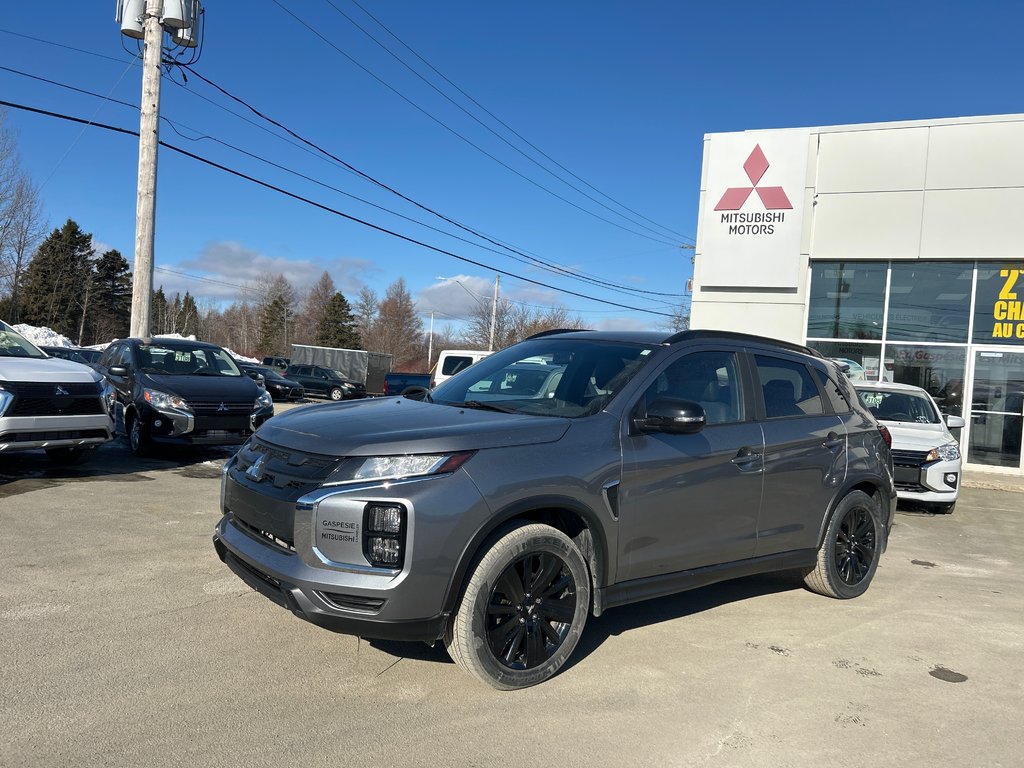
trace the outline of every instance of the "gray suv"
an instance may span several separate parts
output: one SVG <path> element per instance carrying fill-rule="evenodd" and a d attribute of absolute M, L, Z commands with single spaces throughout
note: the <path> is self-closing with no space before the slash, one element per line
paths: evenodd
<path fill-rule="evenodd" d="M 855 598 L 868 588 L 886 544 L 896 502 L 887 432 L 870 416 L 835 365 L 805 347 L 730 332 L 694 331 L 677 334 L 585 332 L 544 333 L 488 357 L 444 383 L 421 401 L 396 397 L 302 407 L 268 421 L 225 466 L 214 545 L 221 559 L 248 584 L 303 619 L 341 632 L 372 638 L 444 642 L 455 663 L 497 689 L 517 689 L 544 681 L 564 666 L 588 619 L 610 608 L 759 572 L 792 571 L 814 592 L 838 598 Z M 551 393 L 531 386 L 544 366 L 559 375 Z"/>

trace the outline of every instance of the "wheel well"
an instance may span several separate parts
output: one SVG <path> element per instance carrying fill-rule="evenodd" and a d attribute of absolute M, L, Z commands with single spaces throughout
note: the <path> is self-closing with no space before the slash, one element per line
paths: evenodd
<path fill-rule="evenodd" d="M 475 546 L 469 547 L 458 566 L 445 603 L 445 610 L 453 611 L 461 597 L 472 571 L 492 545 L 509 531 L 523 524 L 536 523 L 547 525 L 560 531 L 571 538 L 578 548 L 587 563 L 591 579 L 592 595 L 605 579 L 606 547 L 601 536 L 595 535 L 583 514 L 563 506 L 553 505 L 519 510 L 497 521 L 487 530 L 480 533 L 474 540 Z"/>
<path fill-rule="evenodd" d="M 827 515 L 823 518 L 818 540 L 819 547 L 833 515 L 840 502 L 853 491 L 860 491 L 871 497 L 880 513 L 884 510 L 884 499 L 882 490 L 878 485 L 870 481 L 864 480 L 844 489 L 842 493 L 836 495 Z M 883 525 L 887 525 L 889 521 L 883 521 Z"/>

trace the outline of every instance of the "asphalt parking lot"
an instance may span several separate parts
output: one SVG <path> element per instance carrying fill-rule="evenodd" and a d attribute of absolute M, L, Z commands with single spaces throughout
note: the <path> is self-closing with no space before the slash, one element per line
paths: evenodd
<path fill-rule="evenodd" d="M 1019 724 L 1024 721 L 1023 612 L 1024 494 L 968 487 L 951 517 L 902 511 L 872 588 L 855 602 L 830 601 L 771 577 L 749 578 L 610 612 L 590 621 L 569 668 L 547 684 L 515 693 L 494 692 L 457 670 L 440 647 L 362 641 L 307 625 L 250 590 L 218 561 L 209 538 L 218 515 L 218 482 L 226 450 L 136 460 L 120 441 L 104 446 L 91 463 L 75 468 L 52 468 L 41 453 L 0 457 L 0 766 L 203 765 L 483 766 L 553 762 L 568 766 L 685 765 L 758 766 L 887 765 L 1020 766 Z"/>

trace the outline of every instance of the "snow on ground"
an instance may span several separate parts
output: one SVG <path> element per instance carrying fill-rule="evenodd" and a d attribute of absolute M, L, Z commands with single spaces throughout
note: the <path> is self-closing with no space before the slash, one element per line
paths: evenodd
<path fill-rule="evenodd" d="M 25 324 L 15 324 L 12 328 L 36 346 L 65 347 L 78 347 L 71 340 L 47 327 L 38 327 Z M 259 360 L 239 354 L 228 348 L 224 348 L 232 357 L 239 361 L 249 363 L 259 363 Z M 195 341 L 195 335 L 182 336 L 181 334 L 173 333 L 169 334 L 161 334 L 153 338 L 177 339 Z M 91 345 L 91 349 L 103 350 L 116 339 L 104 344 Z"/>

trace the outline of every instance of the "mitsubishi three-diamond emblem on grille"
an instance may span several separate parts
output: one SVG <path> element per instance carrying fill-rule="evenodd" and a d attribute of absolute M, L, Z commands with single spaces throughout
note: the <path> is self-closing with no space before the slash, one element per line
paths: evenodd
<path fill-rule="evenodd" d="M 66 396 L 70 394 L 70 392 L 58 384 L 56 385 L 54 394 L 57 396 Z"/>
<path fill-rule="evenodd" d="M 246 471 L 245 473 L 247 477 L 257 482 L 262 481 L 264 473 L 265 466 L 267 459 L 266 455 L 260 455 Z"/>
<path fill-rule="evenodd" d="M 227 412 L 229 409 L 225 404 L 224 402 L 220 402 L 217 409 L 218 412 Z"/>

